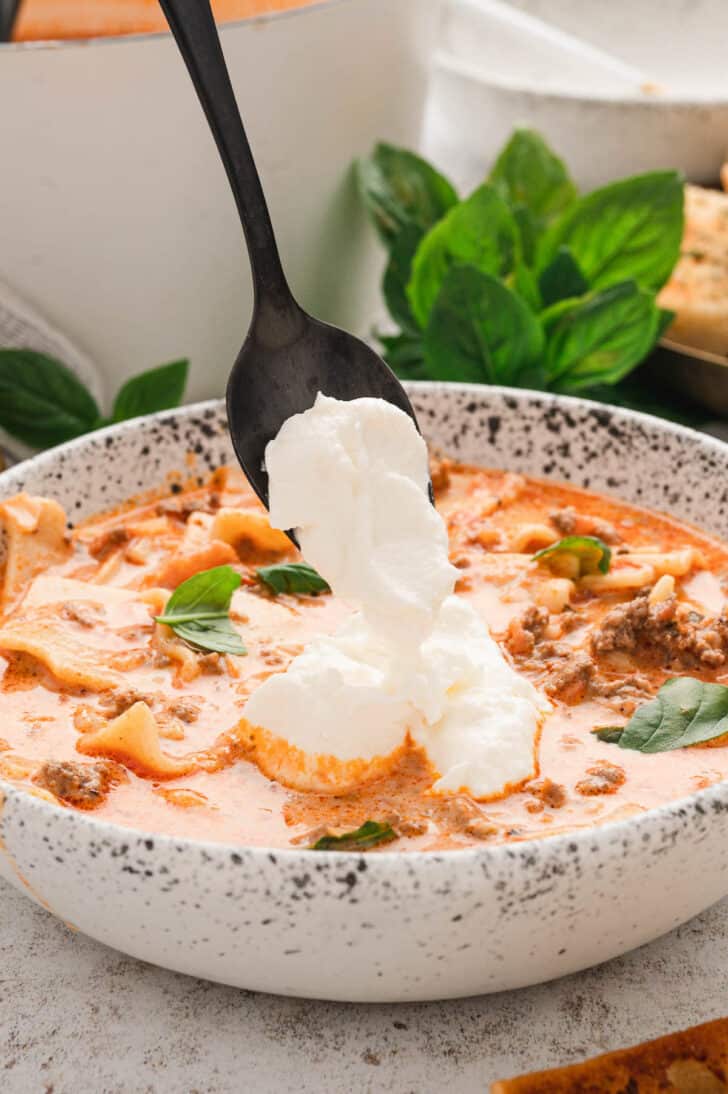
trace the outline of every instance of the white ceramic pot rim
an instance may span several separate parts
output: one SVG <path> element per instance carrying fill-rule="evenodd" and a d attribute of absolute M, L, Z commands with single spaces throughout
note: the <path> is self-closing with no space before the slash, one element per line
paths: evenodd
<path fill-rule="evenodd" d="M 5 51 L 68 50 L 93 46 L 112 46 L 130 42 L 136 42 L 164 38 L 170 35 L 169 30 L 161 30 L 127 34 L 63 39 L 46 39 L 34 41 L 10 42 L 0 42 L 0 55 Z M 250 24 L 256 28 L 268 23 L 299 17 L 311 12 L 355 2 L 357 0 L 312 0 L 306 7 L 275 11 L 233 20 L 228 20 L 218 26 L 219 32 L 223 35 L 230 29 Z"/>
<path fill-rule="evenodd" d="M 525 84 L 517 80 L 494 79 L 476 64 L 460 58 L 446 49 L 441 49 L 435 56 L 435 67 L 476 83 L 497 93 L 517 95 L 529 95 L 544 103 L 553 104 L 566 101 L 586 106 L 631 106 L 653 111 L 668 110 L 689 112 L 701 109 L 715 109 L 728 107 L 728 95 L 721 97 L 710 96 L 694 98 L 665 93 L 655 95 L 597 92 L 589 94 L 573 89 L 543 91 L 535 84 Z"/>
<path fill-rule="evenodd" d="M 498 865 L 542 847 L 556 854 L 574 844 L 576 849 L 588 850 L 599 844 L 612 844 L 621 837 L 636 837 L 653 830 L 682 826 L 691 811 L 699 815 L 728 811 L 728 779 L 657 806 L 633 817 L 537 838 L 490 846 L 424 851 L 381 851 L 367 857 L 368 867 L 386 873 L 400 869 L 403 861 L 442 866 L 444 862 Z M 90 834 L 117 841 L 152 840 L 166 848 L 183 845 L 201 856 L 236 854 L 253 862 L 273 859 L 285 863 L 310 862 L 310 856 L 321 853 L 297 847 L 258 846 L 177 836 L 108 822 L 83 811 L 53 805 L 0 778 L 0 815 L 5 801 L 14 798 L 21 800 L 24 808 L 37 810 L 42 821 L 50 821 L 60 810 L 91 829 Z M 659 429 L 666 433 L 698 441 L 704 449 L 724 453 L 725 443 L 684 426 L 628 409 L 609 407 L 610 415 Z M 203 414 L 207 411 L 219 411 L 223 401 L 214 399 L 126 421 L 95 432 L 95 439 L 136 431 L 141 423 Z M 518 400 L 532 396 L 547 404 L 585 409 L 600 409 L 602 404 L 580 398 L 494 385 L 488 388 L 497 396 Z M 41 468 L 53 465 L 59 453 L 68 453 L 84 447 L 89 435 L 84 435 L 0 473 L 0 497 L 7 481 L 28 464 Z M 362 851 L 326 851 L 326 855 L 350 866 L 361 861 Z M 443 382 L 415 381 L 406 386 L 425 392 L 434 392 L 453 386 Z M 456 384 L 459 390 L 482 396 L 483 386 L 475 384 Z"/>

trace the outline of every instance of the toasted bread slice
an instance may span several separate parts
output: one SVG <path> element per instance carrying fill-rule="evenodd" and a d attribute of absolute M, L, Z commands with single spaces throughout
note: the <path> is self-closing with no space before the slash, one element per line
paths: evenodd
<path fill-rule="evenodd" d="M 612 1052 L 572 1066 L 539 1072 L 493 1083 L 490 1094 L 626 1094 L 728 1094 L 728 1018 L 723 1018 L 659 1038 L 628 1049 Z"/>
<path fill-rule="evenodd" d="M 676 317 L 667 332 L 667 338 L 684 345 L 728 356 L 728 194 L 687 184 L 685 188 L 685 225 L 680 258 L 669 281 L 660 294 L 658 302 L 662 307 L 676 312 Z"/>

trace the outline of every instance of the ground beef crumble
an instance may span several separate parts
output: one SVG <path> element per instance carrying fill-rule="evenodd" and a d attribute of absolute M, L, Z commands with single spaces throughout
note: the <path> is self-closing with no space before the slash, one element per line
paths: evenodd
<path fill-rule="evenodd" d="M 125 688 L 110 691 L 99 696 L 98 704 L 105 716 L 110 718 L 117 717 L 122 714 L 137 702 L 145 702 L 151 706 L 154 702 L 154 697 L 140 692 L 133 688 Z"/>
<path fill-rule="evenodd" d="M 626 775 L 623 768 L 608 761 L 602 761 L 586 769 L 586 777 L 575 784 L 575 790 L 583 796 L 592 796 L 612 794 L 626 782 Z"/>
<path fill-rule="evenodd" d="M 129 541 L 129 534 L 126 528 L 122 526 L 117 526 L 102 533 L 91 542 L 88 548 L 89 552 L 93 558 L 100 562 L 105 560 L 111 552 L 124 545 Z"/>
<path fill-rule="evenodd" d="M 201 709 L 199 705 L 188 699 L 181 698 L 172 701 L 168 706 L 167 710 L 168 714 L 181 720 L 186 723 L 192 723 L 198 719 Z"/>
<path fill-rule="evenodd" d="M 214 491 L 201 498 L 192 498 L 180 500 L 175 498 L 167 499 L 157 504 L 156 511 L 159 516 L 168 515 L 186 522 L 190 515 L 200 512 L 210 514 L 214 513 L 221 507 L 221 495 Z"/>
<path fill-rule="evenodd" d="M 537 641 L 542 637 L 549 622 L 549 611 L 543 607 L 530 606 L 523 614 L 511 620 L 505 639 L 505 645 L 514 656 L 530 656 L 533 652 Z"/>
<path fill-rule="evenodd" d="M 595 666 L 588 654 L 577 652 L 550 676 L 545 686 L 545 690 L 549 696 L 558 698 L 568 703 L 573 704 L 580 702 L 586 697 L 595 675 Z"/>
<path fill-rule="evenodd" d="M 87 604 L 75 602 L 70 602 L 63 605 L 61 612 L 63 617 L 77 623 L 81 626 L 87 629 L 91 629 L 99 623 L 100 618 L 99 613 Z"/>
<path fill-rule="evenodd" d="M 112 787 L 125 779 L 126 775 L 122 767 L 110 761 L 103 761 L 96 763 L 59 762 L 49 761 L 42 765 L 33 777 L 33 782 L 52 793 L 58 798 L 77 808 L 90 809 L 96 807 L 104 801 Z"/>
<path fill-rule="evenodd" d="M 563 807 L 566 802 L 567 797 L 565 787 L 557 783 L 546 777 L 545 777 L 527 785 L 524 789 L 538 799 L 538 801 L 549 808 L 556 809 Z"/>
<path fill-rule="evenodd" d="M 573 506 L 567 506 L 549 514 L 549 519 L 554 526 L 564 537 L 575 534 L 596 536 L 608 544 L 617 544 L 622 542 L 622 538 L 614 526 L 609 522 L 595 516 L 580 515 Z"/>
<path fill-rule="evenodd" d="M 591 651 L 597 656 L 617 651 L 657 657 L 665 664 L 677 662 L 684 667 L 704 666 L 708 668 L 722 667 L 728 659 L 728 620 L 724 617 L 703 617 L 685 604 L 680 604 L 674 596 L 655 604 L 650 604 L 648 594 L 642 594 L 627 603 L 618 605 L 607 614 L 591 636 Z"/>

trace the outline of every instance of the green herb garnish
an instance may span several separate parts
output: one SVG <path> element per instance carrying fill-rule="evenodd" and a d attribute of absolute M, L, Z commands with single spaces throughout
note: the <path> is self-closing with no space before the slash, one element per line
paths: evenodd
<path fill-rule="evenodd" d="M 598 739 L 605 743 L 618 744 L 624 731 L 624 727 L 608 726 L 597 727 L 591 731 Z"/>
<path fill-rule="evenodd" d="M 593 288 L 605 288 L 626 279 L 633 279 L 646 289 L 658 290 L 668 279 L 679 256 L 683 230 L 683 178 L 675 171 L 656 171 L 620 180 L 577 199 L 549 229 L 539 246 L 538 265 L 542 270 L 550 263 L 561 246 L 567 245 L 586 279 Z"/>
<path fill-rule="evenodd" d="M 318 839 L 309 849 L 316 851 L 329 850 L 364 850 L 383 842 L 388 842 L 398 838 L 397 834 L 389 824 L 368 820 L 356 830 L 338 835 L 325 835 Z"/>
<path fill-rule="evenodd" d="M 538 134 L 532 131 L 522 129 L 516 131 L 501 151 L 491 172 L 490 181 L 510 204 L 519 223 L 526 257 L 531 263 L 536 241 L 550 222 L 574 202 L 577 196 L 576 188 L 564 164 L 552 151 Z"/>
<path fill-rule="evenodd" d="M 634 363 L 645 357 L 656 340 L 660 322 L 660 311 L 655 303 L 653 294 L 641 288 L 633 281 L 626 281 L 599 292 L 589 293 L 576 300 L 561 301 L 540 315 L 546 339 L 544 369 L 553 390 L 577 392 L 597 384 L 614 384 L 630 372 Z"/>
<path fill-rule="evenodd" d="M 413 225 L 424 235 L 458 200 L 456 192 L 447 179 L 423 159 L 407 150 L 380 142 L 375 148 L 370 158 L 358 162 L 357 169 L 360 192 L 384 243 L 392 244 L 404 226 Z"/>
<path fill-rule="evenodd" d="M 321 592 L 331 592 L 330 588 L 327 582 L 310 566 L 304 563 L 283 563 L 257 569 L 257 575 L 260 581 L 264 583 L 274 595 L 287 593 L 297 595 L 315 595 Z"/>
<path fill-rule="evenodd" d="M 604 727 L 594 731 L 598 737 L 621 748 L 646 753 L 656 753 L 701 744 L 728 734 L 728 686 L 705 682 L 687 676 L 669 679 L 659 690 L 655 698 L 638 708 L 628 723 L 620 731 L 615 727 Z"/>
<path fill-rule="evenodd" d="M 531 560 L 543 562 L 548 566 L 552 561 L 568 556 L 577 558 L 579 566 L 578 577 L 599 572 L 603 574 L 608 573 L 611 561 L 611 548 L 597 537 L 572 535 L 566 537 L 534 554 Z"/>
<path fill-rule="evenodd" d="M 111 420 L 117 422 L 178 406 L 183 397 L 188 373 L 188 361 L 178 360 L 152 369 L 130 378 L 119 390 L 113 404 Z"/>
<path fill-rule="evenodd" d="M 536 317 L 525 302 L 495 277 L 482 274 L 472 267 L 462 266 L 451 269 L 444 281 L 431 315 L 423 340 L 424 354 L 430 363 L 435 362 L 440 379 L 480 383 L 518 384 L 520 378 L 538 368 L 543 348 L 543 331 Z"/>
<path fill-rule="evenodd" d="M 437 225 L 425 235 L 416 252 L 412 264 L 412 275 L 407 290 L 413 314 L 420 327 L 424 329 L 449 271 L 455 266 L 466 266 L 487 275 L 504 277 L 512 272 L 520 255 L 520 237 L 517 223 L 510 208 L 494 187 L 484 183 L 467 199 L 454 206 Z"/>
<path fill-rule="evenodd" d="M 378 144 L 370 158 L 358 164 L 360 190 L 389 256 L 382 287 L 384 299 L 399 332 L 380 337 L 385 357 L 401 378 L 508 384 L 589 395 L 606 402 L 612 392 L 617 402 L 626 378 L 649 353 L 671 319 L 656 305 L 656 295 L 679 257 L 683 225 L 683 184 L 676 171 L 659 171 L 623 179 L 581 197 L 561 160 L 535 131 L 517 130 L 499 155 L 487 182 L 461 200 L 450 183 L 424 160 L 404 150 Z"/>
<path fill-rule="evenodd" d="M 183 397 L 188 371 L 188 361 L 179 360 L 134 376 L 122 386 L 115 400 L 111 417 L 104 417 L 91 394 L 70 369 L 55 359 L 31 349 L 0 349 L 0 426 L 18 440 L 35 448 L 43 448 L 62 443 L 106 425 L 140 415 L 177 406 Z"/>
<path fill-rule="evenodd" d="M 199 573 L 185 581 L 176 588 L 167 602 L 164 614 L 154 618 L 157 622 L 169 626 L 177 636 L 199 649 L 226 654 L 244 655 L 247 651 L 240 636 L 232 624 L 229 613 L 232 596 L 241 583 L 241 576 L 228 565 L 223 565 Z"/>

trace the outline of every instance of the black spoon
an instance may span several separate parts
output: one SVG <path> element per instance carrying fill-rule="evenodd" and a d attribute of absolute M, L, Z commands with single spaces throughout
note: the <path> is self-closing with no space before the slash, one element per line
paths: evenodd
<path fill-rule="evenodd" d="M 288 417 L 311 407 L 318 392 L 344 400 L 367 396 L 383 398 L 407 413 L 416 422 L 414 411 L 401 384 L 383 360 L 361 340 L 340 329 L 314 319 L 296 303 L 284 275 L 262 187 L 235 100 L 209 0 L 159 0 L 188 69 L 219 150 L 235 198 L 246 239 L 253 275 L 254 305 L 250 328 L 232 371 L 227 388 L 227 413 L 235 452 L 253 488 L 267 507 L 268 503 L 268 479 L 264 466 L 264 448 Z"/>
<path fill-rule="evenodd" d="M 8 42 L 10 41 L 20 5 L 21 0 L 0 0 L 0 42 Z"/>

